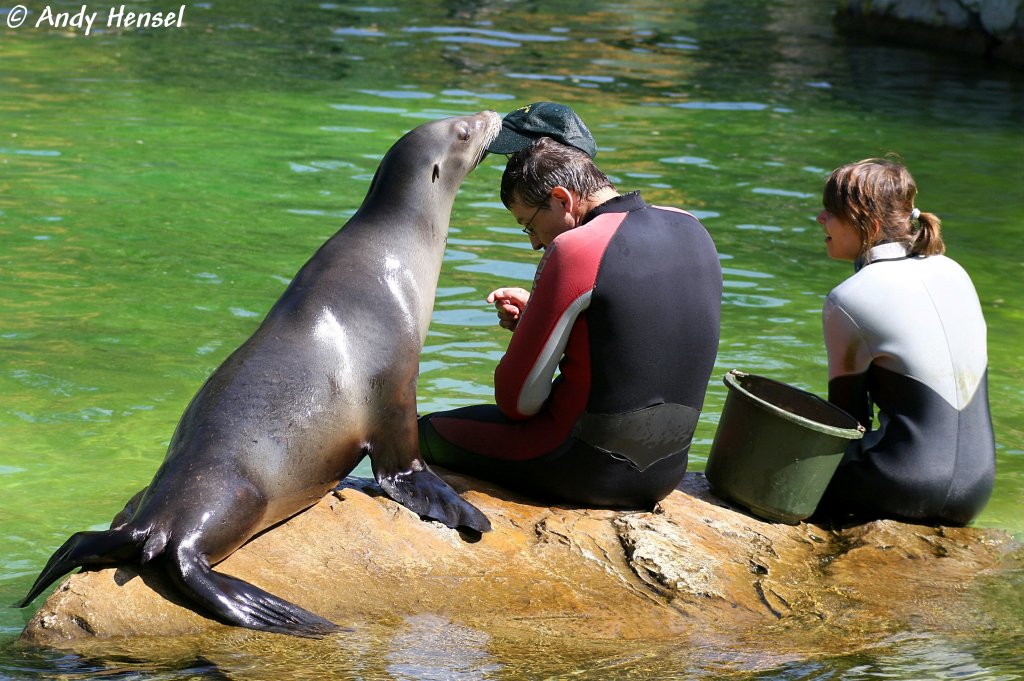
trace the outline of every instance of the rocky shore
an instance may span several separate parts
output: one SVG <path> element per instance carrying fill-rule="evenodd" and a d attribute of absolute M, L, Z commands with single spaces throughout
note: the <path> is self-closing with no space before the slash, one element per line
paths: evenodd
<path fill-rule="evenodd" d="M 837 22 L 841 29 L 858 32 L 890 40 L 896 43 L 964 53 L 1024 66 L 1024 0 L 839 0 L 837 10 Z"/>

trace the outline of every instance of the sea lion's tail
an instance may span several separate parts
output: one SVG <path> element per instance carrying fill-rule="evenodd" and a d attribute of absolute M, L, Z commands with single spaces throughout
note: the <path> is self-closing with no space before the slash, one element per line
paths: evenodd
<path fill-rule="evenodd" d="M 313 638 L 319 638 L 342 629 L 331 622 L 236 578 L 214 572 L 206 558 L 190 547 L 168 542 L 166 535 L 139 528 L 129 523 L 106 531 L 86 531 L 75 533 L 52 555 L 26 596 L 13 607 L 26 607 L 53 582 L 76 567 L 101 567 L 127 562 L 147 563 L 157 557 L 169 576 L 190 600 L 207 612 L 228 623 L 253 629 Z"/>
<path fill-rule="evenodd" d="M 146 534 L 128 526 L 122 526 L 111 530 L 101 531 L 84 531 L 73 534 L 50 558 L 26 596 L 13 607 L 24 607 L 31 602 L 56 580 L 76 567 L 87 566 L 104 566 L 126 561 L 138 555 L 146 538 Z"/>
<path fill-rule="evenodd" d="M 300 607 L 266 592 L 247 582 L 212 570 L 204 557 L 185 547 L 179 546 L 164 554 L 169 574 L 183 592 L 195 603 L 224 622 L 252 629 L 311 638 L 319 638 L 345 629 Z"/>

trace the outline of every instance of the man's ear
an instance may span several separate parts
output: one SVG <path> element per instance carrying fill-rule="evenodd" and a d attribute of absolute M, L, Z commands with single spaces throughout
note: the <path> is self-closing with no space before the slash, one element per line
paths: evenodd
<path fill-rule="evenodd" d="M 551 195 L 555 200 L 563 205 L 565 212 L 572 214 L 577 205 L 577 199 L 574 193 L 570 190 L 561 186 L 555 186 L 551 191 Z"/>

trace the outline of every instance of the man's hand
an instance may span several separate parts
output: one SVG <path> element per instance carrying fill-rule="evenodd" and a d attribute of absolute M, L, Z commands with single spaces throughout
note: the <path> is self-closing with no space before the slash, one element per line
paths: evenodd
<path fill-rule="evenodd" d="M 499 319 L 499 325 L 503 328 L 514 331 L 529 299 L 529 292 L 524 289 L 512 287 L 514 288 L 501 288 L 491 292 L 487 298 L 487 302 L 495 305 Z"/>

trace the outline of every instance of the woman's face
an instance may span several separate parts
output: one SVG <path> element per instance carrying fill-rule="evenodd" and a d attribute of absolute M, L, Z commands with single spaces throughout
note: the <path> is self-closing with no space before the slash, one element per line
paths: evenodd
<path fill-rule="evenodd" d="M 826 248 L 828 256 L 834 259 L 854 261 L 858 258 L 861 252 L 861 236 L 859 230 L 850 222 L 832 214 L 824 209 L 817 217 L 817 221 L 824 227 Z"/>

